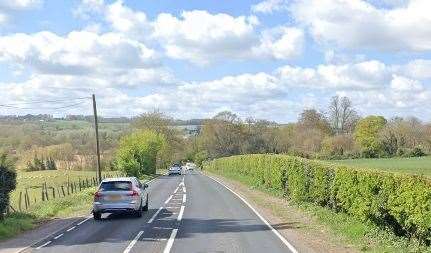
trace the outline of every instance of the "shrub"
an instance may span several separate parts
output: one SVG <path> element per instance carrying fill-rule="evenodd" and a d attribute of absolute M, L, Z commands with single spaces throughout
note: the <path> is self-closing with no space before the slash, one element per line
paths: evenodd
<path fill-rule="evenodd" d="M 431 239 L 431 183 L 429 179 L 410 175 L 401 175 L 369 170 L 361 170 L 333 164 L 284 155 L 241 155 L 217 159 L 204 164 L 205 169 L 210 171 L 228 176 L 233 176 L 249 182 L 256 186 L 276 191 L 295 202 L 309 202 L 326 207 L 338 212 L 344 212 L 359 218 L 364 221 L 368 221 L 391 229 L 397 234 L 415 238 L 422 243 L 429 244 Z"/>
<path fill-rule="evenodd" d="M 166 148 L 167 142 L 163 135 L 150 130 L 141 130 L 130 134 L 122 138 L 117 152 L 115 161 L 116 167 L 125 173 L 126 175 L 139 177 L 145 174 L 152 174 L 156 172 L 157 161 Z"/>
<path fill-rule="evenodd" d="M 7 208 L 9 204 L 9 193 L 16 188 L 16 174 L 14 164 L 11 160 L 9 160 L 6 153 L 4 153 L 0 155 L 0 219 L 4 219 L 3 215 Z"/>

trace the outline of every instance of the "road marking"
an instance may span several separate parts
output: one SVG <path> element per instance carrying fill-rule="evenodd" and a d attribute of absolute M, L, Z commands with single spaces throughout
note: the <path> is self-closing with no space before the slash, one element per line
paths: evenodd
<path fill-rule="evenodd" d="M 50 244 L 51 243 L 53 242 L 51 241 L 47 241 L 47 242 L 43 244 L 36 248 L 38 250 Z"/>
<path fill-rule="evenodd" d="M 156 217 L 160 212 L 163 208 L 164 207 L 160 207 L 156 212 L 147 223 L 152 223 Z"/>
<path fill-rule="evenodd" d="M 298 252 L 292 244 L 291 244 L 275 229 L 274 228 L 257 210 L 242 197 L 237 193 L 224 184 L 212 177 L 207 175 L 210 178 L 224 187 L 236 196 L 246 204 L 259 218 L 263 223 L 268 226 L 271 230 L 283 243 L 292 253 L 298 253 Z"/>
<path fill-rule="evenodd" d="M 183 186 L 183 192 L 186 193 L 186 188 L 187 187 Z"/>
<path fill-rule="evenodd" d="M 185 206 L 181 206 L 181 208 L 179 214 L 177 218 L 177 221 L 181 221 L 183 216 Z"/>
<path fill-rule="evenodd" d="M 129 253 L 132 248 L 136 243 L 139 239 L 143 233 L 145 231 L 139 231 L 139 232 L 135 237 L 130 243 L 127 248 L 122 252 L 124 253 Z"/>
<path fill-rule="evenodd" d="M 186 194 L 183 195 L 182 203 L 185 203 L 186 201 Z"/>
<path fill-rule="evenodd" d="M 166 206 L 166 208 L 170 208 L 174 209 L 181 208 L 178 206 Z"/>
<path fill-rule="evenodd" d="M 169 195 L 171 196 L 164 202 L 166 204 L 172 199 L 173 195 Z"/>
<path fill-rule="evenodd" d="M 177 193 L 179 187 L 177 187 L 174 192 L 174 194 Z"/>
<path fill-rule="evenodd" d="M 89 220 L 91 217 L 89 217 L 85 219 L 77 224 L 77 226 L 81 225 L 85 222 Z"/>
<path fill-rule="evenodd" d="M 176 235 L 178 231 L 178 229 L 174 229 L 172 232 L 163 252 L 164 253 L 170 253 L 170 251 L 173 245 L 173 243 L 175 239 Z"/>
<path fill-rule="evenodd" d="M 180 186 L 184 186 L 184 182 L 182 182 L 178 185 Z"/>
<path fill-rule="evenodd" d="M 159 227 L 156 226 L 152 228 L 155 229 L 165 229 L 170 230 L 174 228 L 170 227 Z"/>
<path fill-rule="evenodd" d="M 64 233 L 60 234 L 53 238 L 56 239 L 54 240 L 58 239 L 64 235 Z"/>
<path fill-rule="evenodd" d="M 77 227 L 75 226 L 72 227 L 66 230 L 68 232 L 69 232 L 75 229 Z"/>

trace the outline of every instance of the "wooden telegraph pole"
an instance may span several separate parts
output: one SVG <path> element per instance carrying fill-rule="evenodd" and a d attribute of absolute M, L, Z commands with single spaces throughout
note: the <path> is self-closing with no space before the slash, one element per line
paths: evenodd
<path fill-rule="evenodd" d="M 101 181 L 101 173 L 100 154 L 99 138 L 98 127 L 98 122 L 97 111 L 95 95 L 94 93 L 92 96 L 93 103 L 94 119 L 95 132 L 96 140 L 96 144 L 97 162 L 97 177 L 99 184 Z"/>

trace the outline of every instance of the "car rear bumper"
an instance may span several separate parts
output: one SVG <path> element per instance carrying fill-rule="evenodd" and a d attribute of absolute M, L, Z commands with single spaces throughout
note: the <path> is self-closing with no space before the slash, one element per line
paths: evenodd
<path fill-rule="evenodd" d="M 106 213 L 114 213 L 129 212 L 138 211 L 139 209 L 139 205 L 136 203 L 131 204 L 133 203 L 128 204 L 124 203 L 113 204 L 95 203 L 93 206 L 93 212 Z"/>

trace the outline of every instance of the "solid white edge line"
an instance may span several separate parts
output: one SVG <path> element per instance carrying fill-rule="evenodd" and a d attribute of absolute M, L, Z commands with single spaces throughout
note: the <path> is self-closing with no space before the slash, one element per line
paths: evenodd
<path fill-rule="evenodd" d="M 90 219 L 92 217 L 89 217 L 87 218 L 82 221 L 76 224 L 78 225 L 76 226 L 80 226 L 81 225 Z"/>
<path fill-rule="evenodd" d="M 136 243 L 142 235 L 144 231 L 139 231 L 139 232 L 135 237 L 130 243 L 127 247 L 123 252 L 124 253 L 129 253 L 132 248 Z"/>
<path fill-rule="evenodd" d="M 216 179 L 210 176 L 206 175 L 207 176 L 224 187 L 236 196 L 241 200 L 258 216 L 261 221 L 265 223 L 278 238 L 283 242 L 285 246 L 289 248 L 289 250 L 293 253 L 298 253 L 298 252 L 294 246 L 292 244 L 288 242 L 286 238 L 285 238 L 262 216 L 260 214 L 257 210 L 242 197 L 227 186 L 222 183 Z"/>
<path fill-rule="evenodd" d="M 153 222 L 154 220 L 163 208 L 163 206 L 159 208 L 156 212 L 147 223 L 148 223 L 148 224 Z"/>
<path fill-rule="evenodd" d="M 60 234 L 54 237 L 55 241 L 56 240 L 63 236 L 65 234 L 63 233 L 61 234 Z"/>
<path fill-rule="evenodd" d="M 169 195 L 171 196 L 164 202 L 166 204 L 172 199 L 173 195 Z"/>
<path fill-rule="evenodd" d="M 181 221 L 183 216 L 185 206 L 183 206 L 185 205 L 181 206 L 181 208 L 179 212 L 179 214 L 177 218 L 177 221 Z"/>
<path fill-rule="evenodd" d="M 183 195 L 182 203 L 185 203 L 186 201 L 186 194 Z"/>
<path fill-rule="evenodd" d="M 175 239 L 176 235 L 178 231 L 178 229 L 174 229 L 172 232 L 163 252 L 164 253 L 169 253 L 173 245 L 173 243 Z"/>
<path fill-rule="evenodd" d="M 69 232 L 75 229 L 77 227 L 75 226 L 72 227 L 66 230 L 68 232 Z"/>
<path fill-rule="evenodd" d="M 174 194 L 177 193 L 179 187 L 177 187 L 174 192 Z"/>
<path fill-rule="evenodd" d="M 51 243 L 53 242 L 51 241 L 47 241 L 47 242 L 43 244 L 36 248 L 38 250 L 50 244 Z"/>

